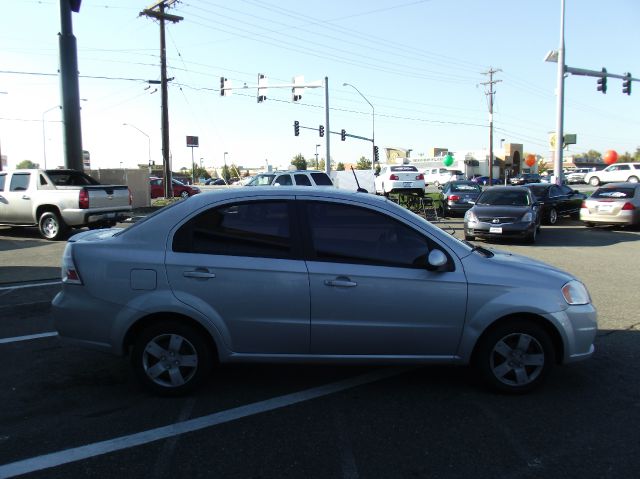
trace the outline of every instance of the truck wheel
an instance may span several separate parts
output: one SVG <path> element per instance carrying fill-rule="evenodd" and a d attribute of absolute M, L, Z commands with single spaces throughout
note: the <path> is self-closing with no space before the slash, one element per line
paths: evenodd
<path fill-rule="evenodd" d="M 68 227 L 56 212 L 46 211 L 39 216 L 38 226 L 40 234 L 44 239 L 55 241 L 64 239 L 68 231 Z"/>

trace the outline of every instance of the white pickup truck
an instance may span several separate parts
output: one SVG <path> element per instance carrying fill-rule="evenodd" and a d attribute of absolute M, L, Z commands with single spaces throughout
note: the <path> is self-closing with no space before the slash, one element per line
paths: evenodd
<path fill-rule="evenodd" d="M 10 171 L 0 171 L 0 225 L 17 226 L 37 226 L 42 237 L 51 240 L 64 239 L 71 228 L 88 227 L 93 228 L 114 226 L 116 222 L 131 216 L 131 195 L 127 185 L 102 185 L 94 179 L 81 171 L 60 169 L 58 170 L 22 169 Z"/>

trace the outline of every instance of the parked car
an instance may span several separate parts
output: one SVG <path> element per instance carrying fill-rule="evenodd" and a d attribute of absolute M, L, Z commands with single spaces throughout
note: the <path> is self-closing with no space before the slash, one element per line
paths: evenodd
<path fill-rule="evenodd" d="M 597 224 L 624 225 L 636 225 L 640 224 L 640 183 L 611 183 L 599 188 L 588 198 L 583 201 L 580 211 L 580 220 L 584 221 L 587 227 L 591 227 Z"/>
<path fill-rule="evenodd" d="M 425 185 L 433 185 L 437 187 L 450 181 L 463 180 L 465 179 L 463 171 L 441 167 L 431 167 L 433 168 L 428 168 L 423 172 L 424 176 Z"/>
<path fill-rule="evenodd" d="M 480 175 L 472 177 L 471 181 L 483 186 L 489 185 L 490 181 L 488 176 L 478 176 Z M 493 185 L 497 185 L 502 183 L 502 180 L 499 178 L 495 178 L 495 177 L 491 179 L 491 184 Z"/>
<path fill-rule="evenodd" d="M 51 312 L 58 335 L 80 345 L 130 357 L 137 378 L 155 393 L 173 395 L 187 393 L 208 377 L 214 362 L 298 362 L 474 364 L 487 383 L 502 392 L 523 393 L 540 385 L 554 365 L 584 360 L 593 354 L 597 315 L 585 286 L 570 274 L 530 258 L 481 248 L 461 241 L 391 201 L 376 196 L 330 188 L 226 188 L 215 194 L 202 194 L 166 207 L 127 228 L 81 233 L 71 238 L 62 256 L 62 286 L 52 303 Z M 509 193 L 528 194 L 529 190 L 511 188 Z"/>
<path fill-rule="evenodd" d="M 537 183 L 541 181 L 541 178 L 539 174 L 529 173 L 523 173 L 509 178 L 509 183 L 512 185 L 524 185 L 530 183 Z"/>
<path fill-rule="evenodd" d="M 541 223 L 541 217 L 538 206 L 530 189 L 523 187 L 495 186 L 484 190 L 477 200 L 474 206 L 465 213 L 464 222 L 464 229 L 465 239 L 471 241 L 477 237 L 494 238 L 521 238 L 531 243 L 535 242 Z"/>
<path fill-rule="evenodd" d="M 586 175 L 592 170 L 589 168 L 577 168 L 567 173 L 565 176 L 568 184 L 585 183 L 584 179 Z"/>
<path fill-rule="evenodd" d="M 210 186 L 223 186 L 227 185 L 227 184 L 223 178 L 210 178 L 205 181 L 205 185 Z"/>
<path fill-rule="evenodd" d="M 584 181 L 592 186 L 599 186 L 600 184 L 612 182 L 623 182 L 638 183 L 640 176 L 640 163 L 615 163 L 602 170 L 589 172 L 584 176 Z"/>
<path fill-rule="evenodd" d="M 414 165 L 383 165 L 379 173 L 375 178 L 374 183 L 375 193 L 387 196 L 391 193 L 411 194 L 415 194 L 419 196 L 424 196 L 425 186 L 424 176 Z"/>
<path fill-rule="evenodd" d="M 172 178 L 173 197 L 178 197 L 187 198 L 201 192 L 199 188 L 195 186 L 187 185 L 177 180 Z M 165 196 L 164 188 L 164 181 L 162 178 L 152 177 L 150 179 L 150 187 L 151 199 Z"/>
<path fill-rule="evenodd" d="M 325 172 L 313 170 L 297 170 L 293 171 L 277 171 L 266 173 L 258 174 L 244 186 L 288 186 L 292 185 L 303 186 L 333 186 L 332 180 Z"/>
<path fill-rule="evenodd" d="M 132 194 L 126 185 L 104 185 L 82 171 L 67 169 L 18 169 L 12 170 L 0 171 L 0 225 L 13 226 L 37 226 L 40 235 L 47 240 L 64 240 L 72 228 L 87 227 L 91 228 L 110 227 L 122 220 L 131 216 Z"/>
<path fill-rule="evenodd" d="M 475 202 L 482 191 L 479 185 L 472 181 L 454 181 L 444 184 L 441 191 L 443 199 L 443 208 L 445 216 L 450 216 L 455 213 L 464 213 L 473 206 L 473 202 Z"/>
<path fill-rule="evenodd" d="M 560 185 L 544 183 L 532 183 L 525 186 L 531 190 L 536 200 L 539 204 L 541 211 L 542 221 L 551 225 L 556 224 L 559 217 L 569 216 L 578 219 L 582 202 L 586 197 L 586 195 L 565 185 Z"/>

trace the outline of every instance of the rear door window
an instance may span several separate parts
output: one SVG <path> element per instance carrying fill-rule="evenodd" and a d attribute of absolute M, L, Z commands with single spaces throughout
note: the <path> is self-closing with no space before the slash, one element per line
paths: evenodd
<path fill-rule="evenodd" d="M 10 185 L 10 191 L 23 191 L 27 190 L 29 183 L 30 177 L 30 173 L 14 173 L 11 178 Z"/>
<path fill-rule="evenodd" d="M 296 184 L 296 185 L 305 186 L 311 186 L 311 182 L 308 176 L 304 174 L 295 174 L 294 177 Z"/>
<path fill-rule="evenodd" d="M 311 173 L 311 176 L 315 183 L 319 186 L 333 186 L 333 184 L 331 180 L 327 174 L 325 173 Z"/>

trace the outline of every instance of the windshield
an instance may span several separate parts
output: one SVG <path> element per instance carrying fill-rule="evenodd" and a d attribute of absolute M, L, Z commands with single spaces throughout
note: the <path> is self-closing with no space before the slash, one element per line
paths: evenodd
<path fill-rule="evenodd" d="M 529 206 L 530 204 L 529 197 L 525 191 L 519 190 L 513 190 L 503 189 L 499 190 L 489 189 L 484 191 L 478 199 L 477 204 L 486 205 L 499 205 L 522 206 Z"/>
<path fill-rule="evenodd" d="M 248 186 L 268 186 L 272 184 L 274 177 L 275 179 L 275 174 L 262 174 L 264 175 L 259 175 L 252 179 L 247 185 Z"/>

